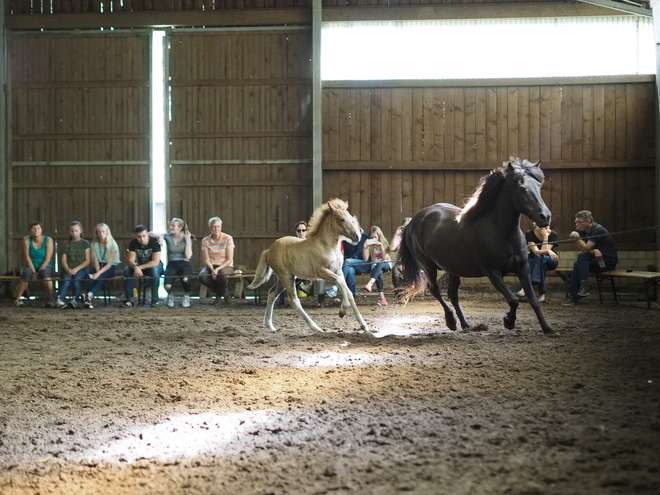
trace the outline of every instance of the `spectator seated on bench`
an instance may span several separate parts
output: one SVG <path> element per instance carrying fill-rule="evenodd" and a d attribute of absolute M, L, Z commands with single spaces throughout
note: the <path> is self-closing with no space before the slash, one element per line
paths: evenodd
<path fill-rule="evenodd" d="M 125 283 L 124 281 L 125 292 L 127 299 L 126 306 L 135 306 L 136 302 L 134 296 L 135 278 L 150 277 L 148 283 L 151 289 L 151 307 L 158 307 L 158 299 L 159 279 L 163 272 L 163 266 L 160 260 L 161 252 L 161 247 L 157 239 L 149 236 L 147 229 L 144 225 L 139 225 L 134 229 L 135 237 L 129 243 L 127 257 L 127 265 L 124 270 Z"/>

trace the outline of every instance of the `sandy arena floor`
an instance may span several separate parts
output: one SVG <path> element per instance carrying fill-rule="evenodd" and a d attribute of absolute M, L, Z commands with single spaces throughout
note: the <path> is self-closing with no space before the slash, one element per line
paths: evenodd
<path fill-rule="evenodd" d="M 528 305 L 522 305 L 516 330 L 505 330 L 501 323 L 506 307 L 503 299 L 471 295 L 463 302 L 473 330 L 453 332 L 446 329 L 437 302 L 417 300 L 407 306 L 374 307 L 372 298 L 362 298 L 360 309 L 376 335 L 363 334 L 351 314 L 339 320 L 337 307 L 309 308 L 310 314 L 328 333 L 314 335 L 292 309 L 275 309 L 275 324 L 280 331 L 273 334 L 262 326 L 263 309 L 242 301 L 219 307 L 195 301 L 193 309 L 100 308 L 88 310 L 15 309 L 5 298 L 0 305 L 0 494 L 383 494 L 398 493 L 467 495 L 510 494 L 660 494 L 660 331 L 658 303 L 649 311 L 643 302 L 600 305 L 593 294 L 587 303 L 565 309 L 555 297 L 543 306 L 547 319 L 562 334 L 557 338 L 544 337 Z"/>

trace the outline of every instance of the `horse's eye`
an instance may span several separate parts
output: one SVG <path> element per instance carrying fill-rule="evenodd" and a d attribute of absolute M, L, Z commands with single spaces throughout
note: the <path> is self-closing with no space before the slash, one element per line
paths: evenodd
<path fill-rule="evenodd" d="M 339 221 L 343 222 L 347 221 L 343 218 Z"/>

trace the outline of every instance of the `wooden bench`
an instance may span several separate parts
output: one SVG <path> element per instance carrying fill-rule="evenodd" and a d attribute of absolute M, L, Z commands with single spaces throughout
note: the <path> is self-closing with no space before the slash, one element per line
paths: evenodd
<path fill-rule="evenodd" d="M 656 272 L 615 269 L 609 271 L 592 274 L 596 276 L 597 285 L 600 303 L 603 304 L 602 291 L 603 285 L 606 281 L 610 281 L 614 300 L 618 304 L 618 296 L 615 282 L 615 278 L 632 279 L 643 280 L 644 282 L 647 305 L 648 309 L 651 309 L 651 300 L 657 300 L 657 288 L 660 287 L 660 272 Z M 563 280 L 567 288 L 570 283 L 570 277 L 572 272 L 572 268 L 557 268 L 554 272 Z"/>
<path fill-rule="evenodd" d="M 229 275 L 229 280 L 238 280 L 234 289 L 234 298 L 244 298 L 246 295 L 247 286 L 255 277 L 255 272 L 242 272 Z M 106 306 L 111 296 L 108 287 L 110 283 L 120 280 L 123 282 L 124 277 L 120 275 L 101 280 L 108 283 L 103 283 L 103 292 L 101 296 L 104 300 Z M 21 277 L 17 275 L 0 276 L 0 288 L 5 284 L 9 284 L 20 281 Z M 146 291 L 142 290 L 142 282 L 146 281 L 148 277 L 139 278 L 136 288 L 138 289 L 138 296 L 143 298 Z M 255 305 L 261 303 L 261 291 L 259 287 L 253 290 Z M 53 274 L 52 281 L 56 283 L 61 281 L 57 274 Z M 199 274 L 195 274 L 191 277 L 197 278 Z M 203 284 L 201 290 L 207 288 Z"/>

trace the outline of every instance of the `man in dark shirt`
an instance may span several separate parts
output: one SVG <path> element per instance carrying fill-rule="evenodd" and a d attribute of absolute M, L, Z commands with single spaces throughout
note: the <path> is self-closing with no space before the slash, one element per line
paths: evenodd
<path fill-rule="evenodd" d="M 163 266 L 160 260 L 161 254 L 161 248 L 157 238 L 149 237 L 147 229 L 144 225 L 137 225 L 134 230 L 135 236 L 129 243 L 127 257 L 127 265 L 124 270 L 125 283 L 125 292 L 127 299 L 126 306 L 135 306 L 134 292 L 135 278 L 146 277 L 152 277 L 149 282 L 152 296 L 151 301 L 151 307 L 158 307 L 158 292 L 160 277 L 163 272 Z"/>
<path fill-rule="evenodd" d="M 617 251 L 611 235 L 604 227 L 594 221 L 590 211 L 584 210 L 577 213 L 575 217 L 576 230 L 570 234 L 571 238 L 575 239 L 578 250 L 580 251 L 574 264 L 571 276 L 568 297 L 564 305 L 574 305 L 579 298 L 588 296 L 587 283 L 589 273 L 597 273 L 612 270 L 616 267 L 618 260 Z"/>

